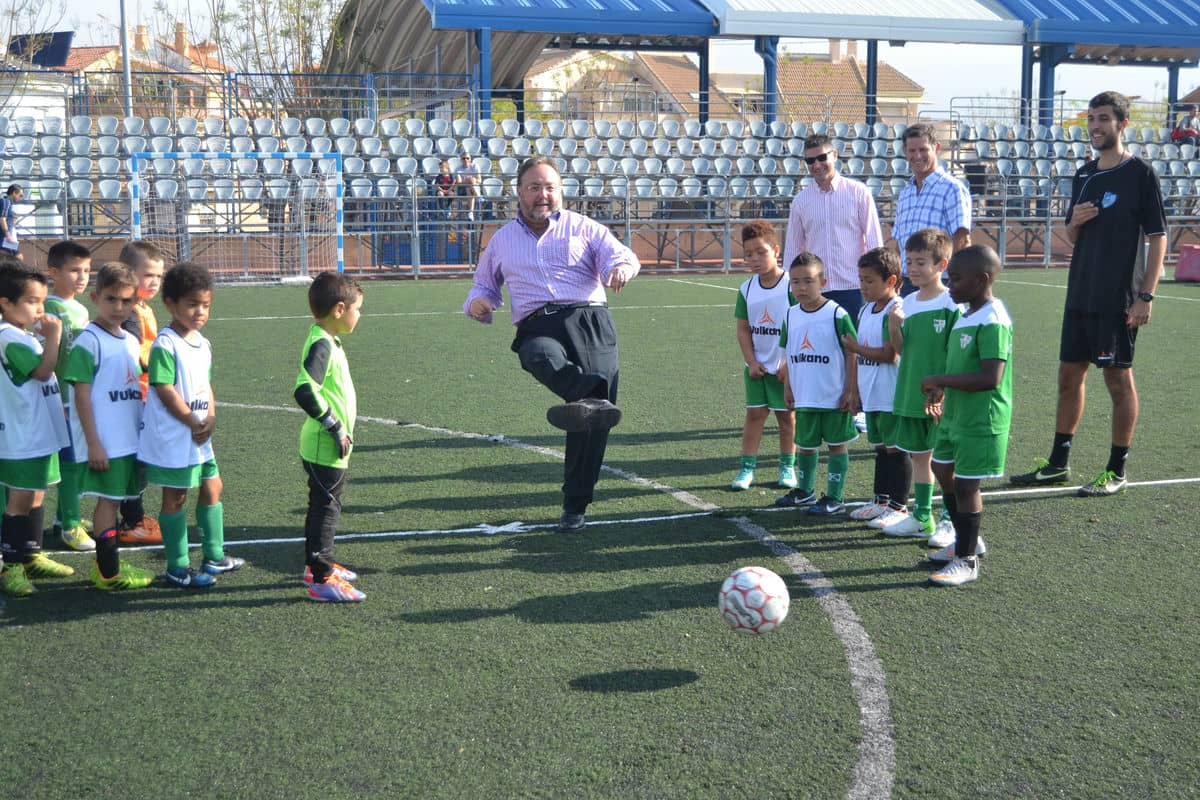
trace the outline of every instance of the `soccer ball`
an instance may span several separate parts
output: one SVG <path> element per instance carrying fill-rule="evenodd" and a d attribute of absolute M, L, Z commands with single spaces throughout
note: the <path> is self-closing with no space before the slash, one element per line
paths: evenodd
<path fill-rule="evenodd" d="M 749 634 L 763 634 L 775 630 L 786 618 L 790 603 L 790 597 L 784 581 L 775 573 L 763 567 L 747 566 L 735 570 L 722 584 L 718 599 L 719 611 L 727 623 L 738 633 Z"/>

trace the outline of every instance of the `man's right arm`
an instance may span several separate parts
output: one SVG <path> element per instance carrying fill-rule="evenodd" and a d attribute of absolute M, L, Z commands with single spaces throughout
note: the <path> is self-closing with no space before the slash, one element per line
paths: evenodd
<path fill-rule="evenodd" d="M 798 193 L 791 202 L 787 227 L 785 231 L 785 244 L 780 265 L 787 272 L 793 260 L 803 251 L 805 240 L 800 211 L 801 204 L 800 193 Z"/>
<path fill-rule="evenodd" d="M 503 228 L 495 234 L 481 256 L 475 271 L 473 284 L 463 305 L 463 310 L 466 315 L 484 324 L 491 324 L 494 311 L 503 305 L 500 288 L 504 281 L 501 262 L 498 255 L 499 247 L 497 240 Z"/>

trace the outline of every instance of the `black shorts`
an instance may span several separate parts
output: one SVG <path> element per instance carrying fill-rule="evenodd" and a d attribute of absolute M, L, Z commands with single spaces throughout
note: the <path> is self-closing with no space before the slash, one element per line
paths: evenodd
<path fill-rule="evenodd" d="M 1113 367 L 1122 368 L 1132 368 L 1137 330 L 1126 325 L 1126 314 L 1122 312 L 1118 314 L 1100 314 L 1067 309 L 1064 313 L 1060 346 L 1060 361 L 1077 363 L 1090 362 L 1101 368 Z"/>

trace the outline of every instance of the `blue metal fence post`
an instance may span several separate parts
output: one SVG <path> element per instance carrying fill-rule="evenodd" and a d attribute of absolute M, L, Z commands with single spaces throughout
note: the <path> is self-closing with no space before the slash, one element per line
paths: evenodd
<path fill-rule="evenodd" d="M 878 40 L 871 39 L 866 42 L 866 54 L 867 58 L 865 82 L 865 121 L 867 125 L 873 126 L 878 118 L 877 96 L 878 92 Z"/>
<path fill-rule="evenodd" d="M 479 88 L 478 99 L 479 117 L 484 118 L 491 118 L 491 94 L 493 85 L 491 55 L 491 29 L 484 28 L 475 30 L 475 38 L 479 59 Z"/>
<path fill-rule="evenodd" d="M 1179 72 L 1180 68 L 1178 64 L 1173 64 L 1167 67 L 1168 75 L 1167 98 L 1168 107 L 1166 120 L 1168 128 L 1174 128 L 1176 123 L 1177 104 L 1179 99 Z"/>
<path fill-rule="evenodd" d="M 771 36 L 760 36 L 755 38 L 755 51 L 763 60 L 763 120 L 768 124 L 775 122 L 777 115 L 778 89 L 777 79 L 778 71 L 778 47 L 779 37 Z"/>
<path fill-rule="evenodd" d="M 1027 125 L 1031 124 L 1031 110 L 1033 83 L 1033 67 L 1034 61 L 1032 45 L 1027 43 L 1022 46 L 1021 72 L 1020 79 L 1020 99 L 1019 120 L 1021 124 Z"/>
<path fill-rule="evenodd" d="M 709 89 L 710 85 L 709 72 L 710 65 L 709 40 L 705 39 L 703 43 L 698 50 L 699 62 L 698 66 L 699 78 L 698 92 L 699 96 L 698 105 L 698 116 L 701 123 L 707 123 L 709 116 Z"/>

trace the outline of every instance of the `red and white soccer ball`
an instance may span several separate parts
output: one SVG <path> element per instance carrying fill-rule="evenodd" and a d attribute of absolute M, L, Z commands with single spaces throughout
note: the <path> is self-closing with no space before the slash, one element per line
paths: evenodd
<path fill-rule="evenodd" d="M 790 597 L 785 583 L 777 574 L 763 567 L 747 566 L 735 570 L 722 584 L 719 594 L 719 610 L 726 622 L 738 633 L 749 634 L 763 634 L 775 630 L 786 619 L 790 604 Z"/>

